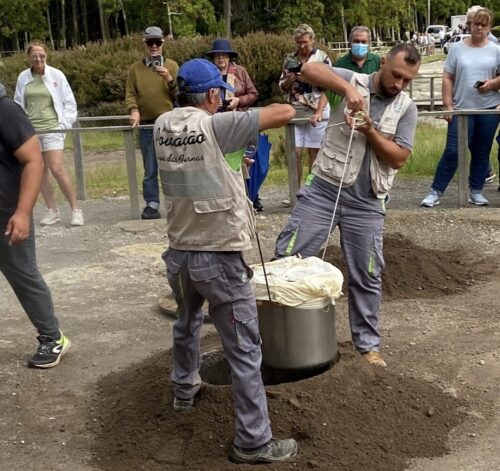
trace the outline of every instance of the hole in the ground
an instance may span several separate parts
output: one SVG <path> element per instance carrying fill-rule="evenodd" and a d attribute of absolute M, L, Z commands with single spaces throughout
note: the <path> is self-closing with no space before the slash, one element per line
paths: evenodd
<path fill-rule="evenodd" d="M 199 372 L 203 382 L 214 385 L 231 385 L 231 370 L 222 350 L 216 350 L 205 353 L 202 357 L 201 367 Z M 340 356 L 338 353 L 336 357 L 332 362 L 320 367 L 310 369 L 298 370 L 288 370 L 276 369 L 262 366 L 261 371 L 263 382 L 266 386 L 295 382 L 319 375 L 331 368 L 338 360 Z"/>

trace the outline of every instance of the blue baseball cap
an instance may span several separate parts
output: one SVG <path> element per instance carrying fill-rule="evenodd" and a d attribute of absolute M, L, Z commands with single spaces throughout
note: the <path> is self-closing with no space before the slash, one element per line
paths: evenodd
<path fill-rule="evenodd" d="M 186 62 L 179 69 L 177 77 L 179 91 L 186 93 L 203 93 L 213 88 L 223 88 L 235 93 L 234 88 L 223 80 L 219 70 L 213 63 L 205 59 L 194 59 Z"/>

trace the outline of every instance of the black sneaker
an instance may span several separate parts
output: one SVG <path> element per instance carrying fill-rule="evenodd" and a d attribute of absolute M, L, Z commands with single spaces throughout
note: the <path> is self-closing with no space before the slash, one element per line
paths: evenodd
<path fill-rule="evenodd" d="M 230 461 L 237 463 L 247 463 L 251 464 L 256 463 L 270 463 L 287 460 L 296 456 L 298 449 L 298 443 L 293 439 L 280 439 L 282 440 L 271 439 L 268 443 L 260 447 L 252 449 L 242 448 L 235 446 L 234 445 L 230 451 L 229 456 Z"/>
<path fill-rule="evenodd" d="M 257 197 L 254 201 L 253 204 L 254 209 L 258 212 L 262 212 L 264 209 L 264 208 L 260 199 L 260 198 Z"/>
<path fill-rule="evenodd" d="M 173 408 L 174 410 L 179 411 L 183 411 L 192 409 L 194 407 L 195 397 L 188 399 L 181 399 L 175 396 L 174 395 Z"/>
<path fill-rule="evenodd" d="M 70 340 L 64 336 L 61 331 L 61 337 L 58 341 L 49 336 L 41 335 L 37 337 L 40 344 L 36 354 L 30 359 L 28 365 L 35 368 L 49 368 L 57 366 L 60 362 L 63 355 L 67 352 L 71 345 Z"/>
<path fill-rule="evenodd" d="M 146 206 L 143 211 L 141 217 L 141 219 L 147 219 L 145 220 L 155 219 L 159 219 L 161 216 L 160 212 L 156 209 L 155 209 L 150 206 Z"/>

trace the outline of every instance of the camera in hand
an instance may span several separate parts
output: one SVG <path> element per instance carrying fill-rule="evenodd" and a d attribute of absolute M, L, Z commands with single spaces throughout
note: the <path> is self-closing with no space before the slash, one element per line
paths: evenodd
<path fill-rule="evenodd" d="M 301 69 L 302 65 L 302 64 L 300 61 L 296 60 L 288 60 L 285 65 L 285 69 L 292 73 L 299 73 Z"/>
<path fill-rule="evenodd" d="M 485 81 L 478 81 L 474 84 L 474 88 L 478 89 L 485 84 Z"/>
<path fill-rule="evenodd" d="M 152 69 L 153 69 L 155 72 L 157 68 L 162 66 L 162 56 L 160 55 L 154 55 L 150 57 Z"/>
<path fill-rule="evenodd" d="M 227 108 L 231 103 L 231 99 L 226 99 L 222 100 L 222 109 L 224 110 L 228 109 Z"/>

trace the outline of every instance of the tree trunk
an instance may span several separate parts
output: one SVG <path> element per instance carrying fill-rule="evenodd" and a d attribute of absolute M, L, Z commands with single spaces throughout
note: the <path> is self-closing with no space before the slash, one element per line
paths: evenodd
<path fill-rule="evenodd" d="M 344 9 L 343 5 L 343 1 L 341 0 L 340 5 L 341 13 L 342 31 L 343 29 L 344 43 L 346 44 L 346 48 L 348 46 L 349 38 L 347 31 L 347 26 L 345 22 Z"/>
<path fill-rule="evenodd" d="M 84 37 L 84 42 L 85 44 L 89 42 L 89 34 L 88 23 L 87 4 L 87 0 L 82 0 L 81 4 L 82 12 L 83 31 Z"/>
<path fill-rule="evenodd" d="M 106 20 L 102 2 L 102 0 L 98 0 L 98 5 L 100 21 L 101 31 L 103 42 L 106 42 L 108 39 L 107 29 L 106 24 Z"/>
<path fill-rule="evenodd" d="M 124 1 L 120 0 L 120 6 L 122 14 L 122 16 L 124 24 L 124 30 L 125 34 L 128 38 L 129 35 L 129 32 L 126 14 L 123 4 L 123 2 Z"/>
<path fill-rule="evenodd" d="M 51 24 L 50 13 L 49 9 L 47 6 L 46 12 L 47 20 L 47 24 L 49 36 L 50 46 L 53 51 L 54 49 L 54 41 L 53 37 Z"/>
<path fill-rule="evenodd" d="M 61 0 L 61 47 L 66 50 L 66 23 L 65 4 L 65 0 Z"/>
<path fill-rule="evenodd" d="M 231 29 L 231 0 L 224 0 L 223 10 L 224 20 L 226 32 L 226 38 L 230 39 L 232 34 Z"/>
<path fill-rule="evenodd" d="M 70 3 L 72 4 L 72 20 L 73 30 L 72 35 L 73 39 L 72 40 L 72 46 L 74 47 L 79 45 L 80 41 L 79 29 L 78 24 L 78 0 L 74 0 Z"/>

